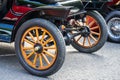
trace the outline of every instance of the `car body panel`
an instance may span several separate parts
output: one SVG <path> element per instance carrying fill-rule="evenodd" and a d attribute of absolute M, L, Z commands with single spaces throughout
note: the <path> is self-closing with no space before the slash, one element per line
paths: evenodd
<path fill-rule="evenodd" d="M 14 38 L 17 31 L 20 25 L 21 21 L 25 19 L 27 15 L 31 14 L 35 12 L 39 13 L 37 14 L 38 16 L 40 12 L 41 14 L 43 11 L 44 15 L 56 17 L 64 19 L 66 18 L 70 11 L 70 10 L 74 4 L 74 7 L 77 7 L 82 10 L 84 7 L 84 6 L 81 0 L 74 0 L 73 2 L 73 0 L 62 2 L 58 2 L 54 4 L 44 4 L 36 1 L 30 0 L 13 0 L 13 4 L 12 5 L 5 16 L 3 18 L 1 21 L 0 25 L 0 29 L 2 32 L 0 35 L 0 41 L 10 42 L 14 41 Z M 108 1 L 110 0 L 108 0 L 101 0 L 105 2 Z M 64 5 L 66 7 L 64 7 L 60 5 Z M 92 0 L 87 1 L 89 2 Z M 91 1 L 95 2 L 94 0 Z M 2 27 L 7 26 L 4 28 Z M 83 1 L 84 3 L 84 0 Z"/>

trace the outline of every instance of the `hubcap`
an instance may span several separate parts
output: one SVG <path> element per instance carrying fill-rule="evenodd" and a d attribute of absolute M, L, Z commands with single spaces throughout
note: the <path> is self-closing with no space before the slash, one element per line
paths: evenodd
<path fill-rule="evenodd" d="M 120 34 L 120 24 L 118 25 L 113 26 L 115 27 L 111 27 L 111 31 L 112 30 L 114 34 Z"/>
<path fill-rule="evenodd" d="M 41 54 L 43 52 L 43 48 L 41 44 L 37 43 L 34 45 L 34 49 L 36 53 Z"/>
<path fill-rule="evenodd" d="M 88 37 L 90 35 L 90 31 L 89 27 L 85 26 L 84 25 L 82 32 L 81 36 L 82 35 L 84 37 Z"/>
<path fill-rule="evenodd" d="M 118 38 L 116 37 L 120 37 L 120 18 L 116 17 L 114 18 L 112 18 L 112 19 L 108 21 L 108 28 L 109 26 L 108 32 L 110 35 L 110 36 Z"/>

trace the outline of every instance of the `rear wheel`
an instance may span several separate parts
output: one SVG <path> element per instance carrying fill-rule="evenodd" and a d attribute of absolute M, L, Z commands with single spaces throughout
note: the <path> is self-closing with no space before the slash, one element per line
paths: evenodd
<path fill-rule="evenodd" d="M 98 50 L 103 46 L 106 41 L 107 37 L 107 31 L 105 21 L 101 15 L 95 11 L 89 11 L 91 12 L 87 12 L 86 17 L 86 25 L 85 27 L 87 31 L 87 34 L 85 30 L 85 34 L 83 31 L 83 34 L 77 35 L 79 36 L 74 37 L 72 44 L 72 46 L 76 49 L 81 52 L 89 53 L 94 52 Z"/>
<path fill-rule="evenodd" d="M 65 44 L 62 36 L 60 32 L 55 25 L 51 23 L 48 21 L 41 19 L 33 19 L 23 23 L 23 24 L 18 31 L 16 35 L 15 41 L 15 45 L 16 53 L 18 57 L 20 62 L 27 71 L 35 75 L 42 76 L 48 76 L 54 73 L 60 69 L 64 61 L 65 55 Z"/>

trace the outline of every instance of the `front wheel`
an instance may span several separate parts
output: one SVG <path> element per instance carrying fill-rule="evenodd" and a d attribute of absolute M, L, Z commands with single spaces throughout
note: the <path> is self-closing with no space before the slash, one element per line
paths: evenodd
<path fill-rule="evenodd" d="M 72 42 L 72 46 L 76 49 L 81 52 L 90 53 L 94 52 L 98 50 L 103 46 L 107 39 L 107 29 L 105 21 L 101 15 L 96 11 L 89 11 L 88 13 L 87 11 L 86 18 L 86 26 L 83 27 L 86 28 L 87 32 L 88 33 L 84 33 L 84 32 L 81 34 L 75 37 L 74 38 Z"/>
<path fill-rule="evenodd" d="M 62 35 L 55 25 L 48 21 L 43 19 L 32 19 L 22 24 L 16 35 L 15 42 L 15 48 L 17 56 L 20 62 L 25 69 L 32 74 L 39 76 L 48 76 L 53 74 L 58 71 L 61 67 L 64 61 L 65 55 L 65 43 L 63 39 Z"/>

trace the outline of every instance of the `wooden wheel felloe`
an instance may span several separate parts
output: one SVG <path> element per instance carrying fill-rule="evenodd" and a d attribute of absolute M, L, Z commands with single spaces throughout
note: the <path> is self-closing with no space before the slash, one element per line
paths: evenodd
<path fill-rule="evenodd" d="M 27 64 L 28 62 L 28 65 L 36 69 L 41 70 L 47 69 L 51 67 L 52 66 L 56 59 L 57 54 L 57 50 L 56 43 L 53 37 L 46 29 L 36 26 L 34 27 L 32 27 L 27 30 L 26 31 L 23 35 L 23 36 L 21 40 L 21 51 L 24 58 L 26 62 Z"/>
<path fill-rule="evenodd" d="M 101 31 L 100 26 L 94 18 L 88 15 L 86 17 L 87 21 L 86 19 L 86 25 L 89 29 L 90 30 L 90 34 L 88 36 L 80 35 L 74 38 L 75 42 L 81 46 L 87 48 L 89 48 L 94 46 L 99 42 L 101 35 Z"/>

